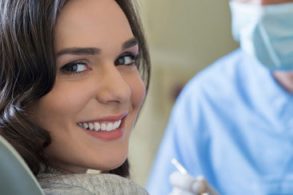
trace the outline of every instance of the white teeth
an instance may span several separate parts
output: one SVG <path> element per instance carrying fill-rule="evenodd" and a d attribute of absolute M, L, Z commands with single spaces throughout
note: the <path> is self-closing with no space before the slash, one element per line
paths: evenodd
<path fill-rule="evenodd" d="M 110 131 L 115 128 L 112 127 L 115 126 L 111 123 L 108 123 L 106 127 L 106 131 Z"/>
<path fill-rule="evenodd" d="M 103 123 L 97 122 L 92 123 L 90 122 L 78 123 L 78 127 L 79 125 L 80 127 L 88 130 L 97 131 L 111 131 L 116 129 L 120 126 L 121 122 L 121 120 L 117 120 L 119 121 L 111 122 L 101 122 Z"/>
<path fill-rule="evenodd" d="M 107 126 L 106 128 L 106 123 L 102 123 L 101 125 L 101 129 L 102 131 L 106 131 L 107 129 L 106 130 Z"/>
<path fill-rule="evenodd" d="M 101 128 L 99 123 L 97 122 L 94 123 L 95 131 L 99 131 L 100 129 Z"/>
<path fill-rule="evenodd" d="M 90 130 L 94 130 L 94 124 L 92 123 L 88 123 L 89 128 Z"/>
<path fill-rule="evenodd" d="M 114 127 L 115 129 L 119 127 L 121 123 L 121 120 L 118 121 L 117 120 L 114 124 Z"/>

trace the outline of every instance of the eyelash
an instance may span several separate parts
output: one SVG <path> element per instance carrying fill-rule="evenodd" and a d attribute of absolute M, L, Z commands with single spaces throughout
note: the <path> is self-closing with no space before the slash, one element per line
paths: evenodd
<path fill-rule="evenodd" d="M 87 64 L 88 63 L 82 62 L 71 62 L 67 64 L 66 64 L 63 66 L 61 68 L 62 73 L 67 74 L 80 74 L 90 69 Z M 137 65 L 138 57 L 140 55 L 136 54 L 136 55 L 130 52 L 126 52 L 117 58 L 114 62 L 115 65 L 117 66 L 124 65 L 128 66 Z M 125 63 L 125 58 L 131 58 L 126 60 L 130 60 L 130 62 Z M 123 60 L 123 62 L 121 61 L 119 60 Z M 84 67 L 81 67 L 82 66 Z M 78 70 L 79 69 L 81 70 Z"/>
<path fill-rule="evenodd" d="M 129 66 L 133 65 L 137 65 L 138 57 L 139 55 L 138 54 L 134 54 L 130 52 L 127 52 L 118 57 L 118 59 L 116 59 L 114 63 L 116 66 L 123 65 Z M 125 58 L 128 58 L 126 57 L 130 58 L 131 62 L 125 63 Z M 123 62 L 121 61 L 119 60 L 123 60 Z"/>
<path fill-rule="evenodd" d="M 79 74 L 90 69 L 86 63 L 82 62 L 69 62 L 71 63 L 65 64 L 62 68 L 61 66 L 61 71 L 66 74 Z M 81 67 L 82 66 L 84 67 Z"/>

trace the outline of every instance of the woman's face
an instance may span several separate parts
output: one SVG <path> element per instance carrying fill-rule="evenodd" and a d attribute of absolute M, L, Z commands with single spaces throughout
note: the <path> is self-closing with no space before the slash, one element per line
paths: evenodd
<path fill-rule="evenodd" d="M 103 170 L 113 169 L 121 165 L 127 157 L 129 136 L 145 97 L 145 86 L 136 67 L 136 58 L 138 54 L 138 45 L 125 15 L 118 5 L 114 0 L 70 0 L 62 9 L 55 28 L 55 46 L 57 70 L 56 80 L 53 89 L 34 105 L 32 111 L 34 121 L 49 132 L 53 141 L 46 150 L 51 165 L 72 172 L 79 172 L 84 171 L 88 168 Z"/>

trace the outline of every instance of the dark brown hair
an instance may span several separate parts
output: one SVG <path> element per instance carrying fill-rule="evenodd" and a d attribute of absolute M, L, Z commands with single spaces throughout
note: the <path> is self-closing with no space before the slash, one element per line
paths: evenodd
<path fill-rule="evenodd" d="M 54 50 L 54 28 L 59 12 L 68 0 L 1 0 L 0 3 L 0 134 L 11 143 L 24 159 L 35 175 L 39 173 L 41 165 L 47 165 L 47 160 L 44 154 L 44 149 L 51 143 L 49 132 L 35 125 L 29 118 L 28 107 L 33 104 L 52 89 L 55 81 L 56 68 Z M 150 60 L 140 20 L 134 7 L 131 0 L 116 0 L 128 19 L 133 33 L 139 43 L 140 49 L 139 68 L 148 90 L 150 73 Z M 124 176 L 129 176 L 129 170 L 128 159 L 120 167 L 109 172 Z"/>

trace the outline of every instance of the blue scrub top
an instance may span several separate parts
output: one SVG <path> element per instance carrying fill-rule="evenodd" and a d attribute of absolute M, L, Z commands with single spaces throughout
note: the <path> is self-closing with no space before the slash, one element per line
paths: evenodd
<path fill-rule="evenodd" d="M 272 195 L 293 194 L 293 95 L 284 90 L 273 77 L 271 72 L 256 61 L 243 53 L 241 50 L 237 50 L 221 59 L 197 75 L 185 86 L 174 107 L 150 176 L 147 188 L 151 195 L 167 195 L 172 189 L 169 183 L 169 176 L 175 169 L 170 162 L 172 158 L 176 158 L 188 171 L 193 176 L 203 175 L 214 188 L 222 195 Z"/>

